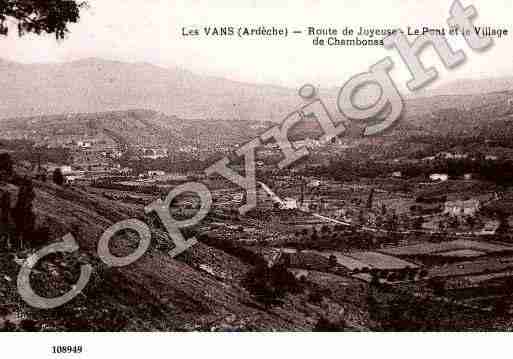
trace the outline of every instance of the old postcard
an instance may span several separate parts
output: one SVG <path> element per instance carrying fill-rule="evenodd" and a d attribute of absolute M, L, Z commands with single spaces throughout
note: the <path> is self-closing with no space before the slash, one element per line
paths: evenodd
<path fill-rule="evenodd" d="M 3 0 L 0 9 L 0 330 L 11 332 L 500 332 L 513 330 L 513 85 L 511 2 L 437 1 L 239 1 Z M 49 354 L 83 354 L 82 344 L 49 344 Z"/>

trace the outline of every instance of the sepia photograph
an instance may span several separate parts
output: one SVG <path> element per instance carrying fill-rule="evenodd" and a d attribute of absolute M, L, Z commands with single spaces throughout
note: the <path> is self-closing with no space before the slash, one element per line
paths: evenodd
<path fill-rule="evenodd" d="M 0 0 L 0 330 L 5 340 L 10 333 L 210 333 L 274 333 L 353 332 L 370 339 L 370 333 L 508 332 L 513 330 L 513 78 L 512 3 L 506 0 L 373 1 L 271 0 L 216 1 L 150 0 Z M 84 355 L 81 342 L 48 340 L 45 348 L 47 355 Z"/>

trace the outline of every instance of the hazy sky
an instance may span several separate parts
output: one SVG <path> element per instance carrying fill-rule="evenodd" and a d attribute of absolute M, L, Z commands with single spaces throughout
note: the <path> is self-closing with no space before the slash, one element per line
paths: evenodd
<path fill-rule="evenodd" d="M 133 62 L 147 62 L 167 67 L 178 66 L 200 74 L 214 75 L 247 82 L 264 82 L 296 87 L 304 83 L 312 83 L 324 86 L 339 86 L 356 73 L 367 71 L 369 66 L 387 56 L 392 56 L 396 64 L 393 75 L 397 82 L 406 81 L 406 69 L 394 51 L 378 48 L 335 47 L 315 48 L 306 36 L 279 40 L 201 39 L 182 38 L 181 31 L 182 26 L 235 25 L 244 24 L 289 26 L 293 28 L 305 28 L 309 26 L 345 26 L 398 27 L 447 24 L 451 0 L 417 1 L 400 0 L 380 1 L 340 0 L 332 1 L 310 0 L 297 1 L 261 0 L 206 1 L 194 0 L 183 1 L 165 0 L 89 0 L 91 7 L 84 12 L 80 23 L 71 27 L 72 32 L 65 41 L 58 42 L 51 36 L 44 37 L 26 36 L 20 39 L 13 32 L 9 37 L 0 40 L 0 57 L 25 63 L 42 62 L 60 62 L 92 57 Z M 513 26 L 511 22 L 513 2 L 506 0 L 464 1 L 463 5 L 475 5 L 479 13 L 476 23 L 509 28 L 512 34 L 496 42 L 494 47 L 481 54 L 473 53 L 461 39 L 451 38 L 455 48 L 464 49 L 468 62 L 452 72 L 440 71 L 440 82 L 456 78 L 509 75 L 513 72 Z M 429 65 L 443 66 L 437 61 L 432 61 L 432 50 L 428 50 L 424 58 Z"/>

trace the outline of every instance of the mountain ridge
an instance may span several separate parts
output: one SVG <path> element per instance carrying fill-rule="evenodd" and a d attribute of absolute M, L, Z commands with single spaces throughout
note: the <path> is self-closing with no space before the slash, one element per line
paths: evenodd
<path fill-rule="evenodd" d="M 293 89 L 272 85 L 251 84 L 215 77 L 197 75 L 186 69 L 174 68 L 170 69 L 147 63 L 132 63 L 94 58 L 87 58 L 70 62 L 46 64 L 21 64 L 0 58 L 0 85 L 3 91 L 0 101 L 0 120 L 33 117 L 45 117 L 61 114 L 89 114 L 146 109 L 164 114 L 162 124 L 172 127 L 177 124 L 176 119 L 198 125 L 198 121 L 219 122 L 230 122 L 235 120 L 276 122 L 300 107 L 304 102 Z M 470 133 L 479 131 L 481 122 L 487 126 L 495 120 L 511 115 L 513 108 L 513 78 L 499 78 L 476 80 L 458 80 L 414 97 L 405 97 L 405 109 L 401 128 L 405 135 L 412 131 L 430 133 L 466 132 Z M 320 96 L 336 119 L 341 115 L 336 113 L 337 88 L 329 88 L 320 90 Z M 471 115 L 477 111 L 479 116 Z"/>
<path fill-rule="evenodd" d="M 71 62 L 54 64 L 20 64 L 0 59 L 0 85 L 3 89 L 3 94 L 0 98 L 0 118 L 37 116 L 43 114 L 103 112 L 136 108 L 147 108 L 184 118 L 267 119 L 274 113 L 286 112 L 286 102 L 294 106 L 298 99 L 296 91 L 275 85 L 261 85 L 245 83 L 221 78 L 197 75 L 188 70 L 177 68 L 170 69 L 146 63 L 129 63 L 91 58 Z"/>

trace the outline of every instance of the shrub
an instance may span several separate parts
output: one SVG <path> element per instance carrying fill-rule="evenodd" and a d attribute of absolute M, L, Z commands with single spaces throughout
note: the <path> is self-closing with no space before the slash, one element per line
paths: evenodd
<path fill-rule="evenodd" d="M 336 256 L 334 255 L 330 255 L 329 260 L 330 266 L 333 267 L 334 267 L 338 265 L 338 261 Z"/>
<path fill-rule="evenodd" d="M 0 179 L 8 180 L 12 175 L 13 173 L 13 161 L 11 157 L 8 153 L 0 153 Z"/>
<path fill-rule="evenodd" d="M 322 302 L 323 298 L 328 297 L 331 295 L 331 291 L 329 289 L 315 288 L 309 293 L 308 297 L 308 301 L 314 304 L 318 305 L 322 304 Z"/>
<path fill-rule="evenodd" d="M 65 181 L 65 179 L 60 168 L 58 168 L 54 170 L 53 175 L 53 181 L 56 185 L 60 186 L 64 185 Z"/>
<path fill-rule="evenodd" d="M 258 301 L 267 305 L 274 305 L 281 304 L 281 300 L 285 295 L 287 293 L 299 293 L 303 290 L 302 287 L 293 274 L 289 272 L 285 266 L 281 265 L 276 265 L 270 268 L 266 265 L 262 264 L 263 265 L 258 265 L 248 272 L 242 282 L 243 287 L 247 289 L 255 298 Z"/>
<path fill-rule="evenodd" d="M 35 197 L 35 193 L 33 188 L 32 181 L 24 179 L 20 187 L 17 202 L 13 214 L 17 234 L 20 241 L 26 240 L 35 229 L 35 215 L 33 212 L 32 203 Z"/>
<path fill-rule="evenodd" d="M 10 205 L 10 196 L 9 192 L 6 191 L 0 194 L 0 224 L 6 225 L 9 224 L 9 218 L 11 210 Z"/>
<path fill-rule="evenodd" d="M 335 332 L 344 331 L 345 327 L 346 327 L 345 323 L 341 323 L 339 324 L 333 323 L 324 317 L 321 317 L 316 324 L 316 325 L 313 329 L 314 332 Z"/>

